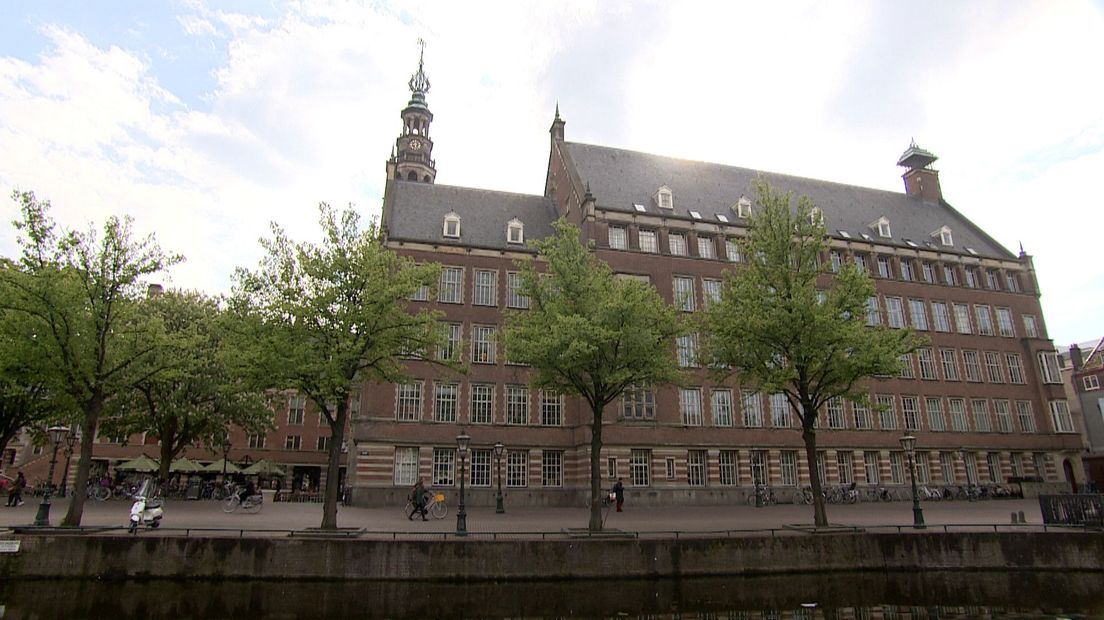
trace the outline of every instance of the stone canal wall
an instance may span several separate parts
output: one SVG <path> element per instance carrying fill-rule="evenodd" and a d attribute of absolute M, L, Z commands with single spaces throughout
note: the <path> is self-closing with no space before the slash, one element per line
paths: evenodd
<path fill-rule="evenodd" d="M 111 535 L 24 535 L 16 552 L 0 554 L 0 579 L 39 578 L 170 578 L 380 580 L 463 580 L 568 579 L 761 575 L 822 571 L 1007 570 L 1043 571 L 1056 570 L 1104 571 L 1104 534 L 1087 532 L 993 533 L 849 533 L 713 539 L 606 539 L 489 541 L 483 540 L 399 541 L 286 538 L 199 538 Z"/>

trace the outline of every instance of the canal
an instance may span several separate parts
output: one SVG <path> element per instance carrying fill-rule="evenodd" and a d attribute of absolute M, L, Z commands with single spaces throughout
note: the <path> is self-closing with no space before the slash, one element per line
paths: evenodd
<path fill-rule="evenodd" d="M 107 618 L 111 619 L 318 618 L 760 618 L 768 619 L 957 618 L 1104 618 L 1104 574 L 1054 571 L 1048 572 L 837 573 L 776 576 L 678 579 L 443 583 L 339 581 L 164 581 L 19 580 L 0 584 L 0 618 Z"/>

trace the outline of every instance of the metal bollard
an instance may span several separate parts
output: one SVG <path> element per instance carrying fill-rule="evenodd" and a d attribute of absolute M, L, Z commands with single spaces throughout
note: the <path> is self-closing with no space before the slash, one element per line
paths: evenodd
<path fill-rule="evenodd" d="M 1011 522 L 1012 524 L 1016 524 L 1020 521 L 1018 521 L 1017 512 L 1013 511 L 1010 516 L 1011 518 Z"/>
<path fill-rule="evenodd" d="M 1019 511 L 1018 514 L 1019 523 L 1022 524 L 1026 524 L 1024 511 Z"/>

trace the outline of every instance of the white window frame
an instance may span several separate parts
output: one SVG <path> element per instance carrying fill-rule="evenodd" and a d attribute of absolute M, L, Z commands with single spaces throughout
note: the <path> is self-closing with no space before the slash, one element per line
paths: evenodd
<path fill-rule="evenodd" d="M 1067 401 L 1063 399 L 1058 400 L 1052 400 L 1048 402 L 1053 428 L 1056 433 L 1074 433 L 1075 431 L 1071 414 Z"/>
<path fill-rule="evenodd" d="M 673 193 L 669 187 L 665 185 L 659 187 L 654 197 L 657 207 L 663 209 L 672 210 L 674 209 L 673 198 Z"/>
<path fill-rule="evenodd" d="M 638 241 L 639 247 L 642 252 L 653 253 L 658 253 L 658 236 L 655 230 L 647 229 L 641 229 L 638 233 Z"/>
<path fill-rule="evenodd" d="M 696 310 L 696 297 L 693 277 L 677 275 L 673 277 L 673 302 L 681 311 L 688 312 L 692 312 Z"/>
<path fill-rule="evenodd" d="M 697 238 L 698 252 L 699 258 L 708 259 L 715 259 L 715 247 L 713 238 L 706 236 L 700 236 Z"/>
<path fill-rule="evenodd" d="M 507 243 L 514 244 L 524 244 L 524 225 L 518 218 L 513 218 L 507 224 Z"/>
<path fill-rule="evenodd" d="M 1038 359 L 1043 383 L 1052 384 L 1062 384 L 1060 368 L 1058 363 L 1057 354 L 1055 351 L 1038 352 Z"/>
<path fill-rule="evenodd" d="M 498 270 L 478 269 L 473 269 L 473 292 L 472 305 L 487 306 L 497 307 L 497 290 Z"/>
<path fill-rule="evenodd" d="M 448 238 L 459 239 L 461 235 L 461 221 L 459 216 L 454 211 L 444 215 L 442 231 L 442 236 Z"/>
<path fill-rule="evenodd" d="M 628 232 L 626 228 L 622 226 L 609 226 L 608 231 L 608 244 L 611 249 L 622 250 L 628 250 Z"/>
<path fill-rule="evenodd" d="M 1095 375 L 1086 375 L 1082 377 L 1082 383 L 1085 391 L 1094 391 L 1100 389 L 1100 385 L 1099 378 Z"/>
<path fill-rule="evenodd" d="M 682 424 L 686 426 L 702 426 L 704 422 L 703 418 L 701 388 L 693 387 L 695 388 L 679 388 L 679 396 L 681 419 Z"/>
<path fill-rule="evenodd" d="M 728 389 L 713 389 L 710 395 L 711 412 L 714 426 L 723 427 L 732 427 L 734 422 L 733 413 L 733 402 L 732 391 Z"/>
<path fill-rule="evenodd" d="M 418 465 L 418 447 L 396 447 L 394 454 L 394 463 L 393 478 L 395 486 L 406 487 L 414 485 L 418 477 L 419 466 Z"/>
<path fill-rule="evenodd" d="M 686 236 L 682 233 L 668 233 L 668 244 L 670 254 L 676 256 L 688 256 L 688 248 Z"/>
<path fill-rule="evenodd" d="M 486 383 L 473 383 L 469 385 L 469 421 L 473 424 L 492 424 L 494 420 L 495 385 Z"/>
<path fill-rule="evenodd" d="M 464 286 L 464 267 L 444 266 L 441 270 L 439 287 L 438 292 L 438 302 L 442 303 L 459 304 L 464 304 L 464 298 L 463 292 Z"/>

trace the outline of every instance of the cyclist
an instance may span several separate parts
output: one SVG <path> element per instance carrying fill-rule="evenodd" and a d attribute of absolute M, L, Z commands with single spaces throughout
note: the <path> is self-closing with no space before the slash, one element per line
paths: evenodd
<path fill-rule="evenodd" d="M 408 516 L 408 520 L 412 520 L 414 514 L 419 513 L 423 521 L 427 521 L 426 514 L 427 516 L 426 502 L 427 504 L 428 493 L 424 486 L 423 480 L 419 478 L 413 488 L 410 495 L 410 501 L 413 503 L 414 509 Z"/>
<path fill-rule="evenodd" d="M 240 503 L 245 504 L 246 500 L 257 493 L 253 480 L 247 477 L 245 485 L 238 495 Z"/>

